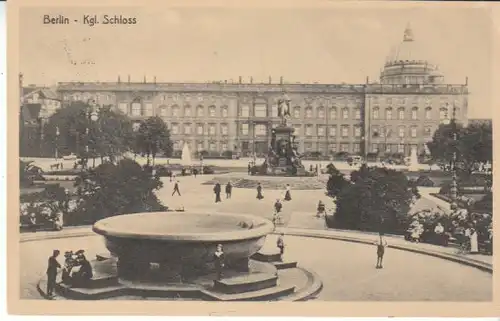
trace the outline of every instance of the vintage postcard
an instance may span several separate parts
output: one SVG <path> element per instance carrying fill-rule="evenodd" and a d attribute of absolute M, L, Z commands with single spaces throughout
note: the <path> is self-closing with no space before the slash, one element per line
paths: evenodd
<path fill-rule="evenodd" d="M 8 3 L 9 39 L 9 126 L 8 297 L 10 314 L 93 314 L 351 316 L 493 316 L 499 298 L 494 296 L 493 131 L 497 31 L 494 7 L 487 3 L 458 3 L 346 1 L 47 1 L 15 1 Z"/>

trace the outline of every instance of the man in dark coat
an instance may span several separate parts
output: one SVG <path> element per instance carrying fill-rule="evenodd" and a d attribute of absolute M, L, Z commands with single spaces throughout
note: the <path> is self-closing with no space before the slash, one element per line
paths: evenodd
<path fill-rule="evenodd" d="M 226 196 L 227 199 L 230 199 L 231 198 L 232 190 L 232 186 L 231 182 L 228 182 L 225 188 Z"/>
<path fill-rule="evenodd" d="M 220 198 L 221 188 L 220 183 L 217 182 L 214 187 L 214 189 L 213 189 L 216 196 L 215 201 L 215 203 L 221 202 L 221 196 Z"/>
<path fill-rule="evenodd" d="M 175 181 L 174 187 L 172 195 L 173 196 L 176 192 L 180 197 L 181 195 L 179 188 L 179 182 L 177 181 Z"/>
<path fill-rule="evenodd" d="M 59 257 L 60 251 L 58 250 L 54 250 L 52 255 L 48 260 L 48 267 L 46 272 L 47 276 L 47 294 L 49 297 L 53 297 L 56 284 L 56 280 L 58 269 L 62 267 L 61 266 L 59 262 L 57 260 L 58 255 Z"/>

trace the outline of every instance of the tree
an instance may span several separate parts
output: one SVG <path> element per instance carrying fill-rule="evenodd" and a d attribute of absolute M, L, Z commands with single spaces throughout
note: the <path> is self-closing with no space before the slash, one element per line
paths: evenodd
<path fill-rule="evenodd" d="M 336 212 L 333 220 L 335 227 L 360 230 L 381 231 L 385 231 L 396 232 L 400 231 L 406 221 L 410 207 L 415 196 L 414 191 L 406 176 L 402 173 L 394 170 L 384 168 L 370 167 L 363 165 L 358 171 L 354 171 L 351 175 L 351 184 L 346 185 L 338 194 Z"/>
<path fill-rule="evenodd" d="M 456 152 L 457 160 L 457 169 L 463 174 L 470 175 L 478 163 L 492 162 L 492 128 L 491 124 L 473 124 L 465 128 L 460 124 L 451 123 L 446 125 L 440 125 L 434 134 L 432 141 L 427 144 L 432 157 L 433 161 L 439 164 L 444 168 L 449 168 L 453 159 L 454 152 Z M 455 141 L 454 137 L 454 132 L 457 136 Z"/>
<path fill-rule="evenodd" d="M 344 176 L 331 162 L 327 167 L 327 173 L 329 174 L 329 178 L 327 182 L 327 191 L 329 196 L 333 196 L 334 197 L 338 195 L 346 186 L 346 185 L 351 184 L 344 177 Z"/>
<path fill-rule="evenodd" d="M 46 179 L 42 176 L 43 172 L 41 168 L 37 166 L 33 165 L 33 161 L 25 162 L 20 160 L 20 171 L 19 175 L 20 181 L 20 185 L 21 187 L 25 187 L 33 185 L 34 181 L 37 180 L 44 180 Z"/>
<path fill-rule="evenodd" d="M 160 203 L 154 191 L 161 188 L 163 184 L 158 176 L 152 177 L 150 173 L 133 160 L 127 159 L 122 159 L 117 164 L 107 163 L 101 164 L 97 167 L 81 173 L 75 183 L 81 201 L 76 211 L 67 218 L 77 221 L 80 225 L 82 222 L 93 223 L 100 219 L 112 216 L 132 213 L 152 211 L 163 211 L 168 209 Z"/>
<path fill-rule="evenodd" d="M 120 113 L 113 111 L 112 106 L 97 107 L 97 119 L 92 121 L 89 114 L 91 108 L 87 103 L 81 102 L 75 102 L 70 105 L 60 109 L 49 118 L 44 130 L 46 144 L 54 156 L 56 149 L 59 155 L 63 155 L 72 153 L 76 154 L 79 158 L 83 159 L 107 156 L 111 158 L 130 150 L 133 135 L 132 124 L 128 117 Z M 88 146 L 89 153 L 86 152 L 86 146 Z"/>
<path fill-rule="evenodd" d="M 170 132 L 164 121 L 160 117 L 154 116 L 156 117 L 151 117 L 142 122 L 136 134 L 135 145 L 135 151 L 148 157 L 148 165 L 150 156 L 153 158 L 153 163 L 158 152 L 162 151 L 164 155 L 171 156 L 173 149 L 170 137 Z"/>

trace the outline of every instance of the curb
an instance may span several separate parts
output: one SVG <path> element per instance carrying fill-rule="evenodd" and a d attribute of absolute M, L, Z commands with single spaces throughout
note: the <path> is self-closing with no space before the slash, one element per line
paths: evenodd
<path fill-rule="evenodd" d="M 421 254 L 431 256 L 476 268 L 484 272 L 493 273 L 493 265 L 485 262 L 455 255 L 441 252 L 419 249 L 414 247 L 401 245 L 388 245 L 389 248 Z M 281 228 L 278 232 L 282 232 L 286 235 L 304 237 L 308 237 L 328 239 L 365 244 L 372 244 L 372 242 L 364 239 L 346 236 L 317 234 L 312 231 L 301 231 L 297 230 L 293 231 L 289 231 L 288 228 Z"/>

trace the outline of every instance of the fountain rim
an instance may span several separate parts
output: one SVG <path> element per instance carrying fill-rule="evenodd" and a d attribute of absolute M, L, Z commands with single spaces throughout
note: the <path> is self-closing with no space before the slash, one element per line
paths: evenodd
<path fill-rule="evenodd" d="M 254 215 L 231 213 L 203 212 L 189 212 L 147 212 L 126 214 L 106 218 L 98 221 L 93 225 L 92 230 L 96 233 L 105 237 L 110 237 L 124 239 L 138 239 L 156 241 L 200 242 L 221 242 L 240 241 L 258 238 L 265 236 L 273 232 L 274 226 L 270 220 Z M 261 224 L 257 228 L 236 230 L 223 232 L 199 233 L 184 233 L 180 232 L 172 233 L 149 232 L 133 231 L 113 228 L 108 226 L 102 226 L 108 221 L 125 217 L 157 215 L 159 214 L 196 215 L 211 215 L 223 217 L 236 217 L 241 218 L 241 221 L 251 221 L 257 224 Z"/>

